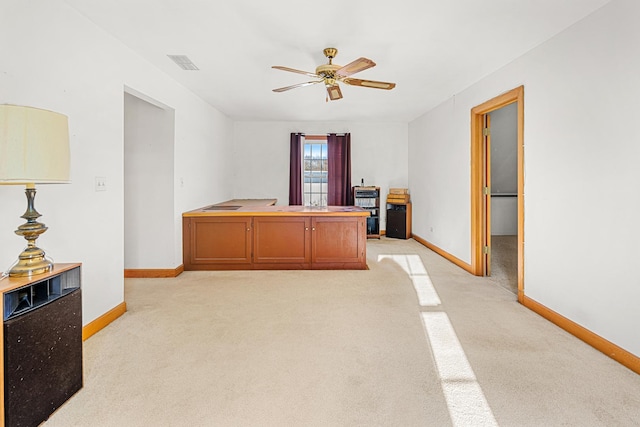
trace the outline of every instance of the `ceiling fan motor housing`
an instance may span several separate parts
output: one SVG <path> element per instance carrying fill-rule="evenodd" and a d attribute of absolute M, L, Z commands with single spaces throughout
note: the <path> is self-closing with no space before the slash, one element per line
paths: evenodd
<path fill-rule="evenodd" d="M 336 74 L 335 72 L 339 69 L 343 67 L 335 64 L 324 64 L 317 67 L 315 71 L 316 74 L 321 77 L 325 80 L 325 84 L 330 85 L 334 85 L 336 81 Z"/>

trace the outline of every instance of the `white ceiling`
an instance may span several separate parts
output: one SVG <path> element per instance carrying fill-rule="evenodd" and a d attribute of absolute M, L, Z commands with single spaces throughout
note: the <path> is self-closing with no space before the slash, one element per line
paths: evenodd
<path fill-rule="evenodd" d="M 64 0 L 72 7 L 136 52 L 234 120 L 270 121 L 410 121 L 546 40 L 611 0 L 344 0 L 335 4 L 301 0 Z M 322 52 L 325 47 L 336 47 L 339 51 L 334 63 L 344 65 L 361 56 L 371 59 L 378 65 L 352 77 L 398 83 L 392 91 L 342 85 L 343 100 L 325 102 L 326 91 L 321 83 L 276 94 L 272 89 L 313 80 L 307 76 L 271 69 L 272 64 L 313 72 L 316 66 L 328 62 Z M 199 67 L 200 71 L 184 71 L 168 58 L 168 54 L 186 55 Z"/>

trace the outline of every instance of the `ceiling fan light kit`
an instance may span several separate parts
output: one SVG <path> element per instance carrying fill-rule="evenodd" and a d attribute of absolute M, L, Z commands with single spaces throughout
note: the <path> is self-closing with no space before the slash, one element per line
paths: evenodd
<path fill-rule="evenodd" d="M 335 86 L 327 86 L 327 90 L 329 98 L 329 99 L 334 100 L 342 98 L 342 94 L 339 86 L 337 85 L 333 85 Z"/>
<path fill-rule="evenodd" d="M 366 80 L 350 78 L 349 76 L 373 67 L 377 64 L 369 59 L 363 57 L 359 58 L 344 66 L 333 64 L 332 60 L 337 55 L 338 51 L 336 48 L 325 48 L 323 52 L 329 61 L 328 64 L 319 65 L 313 73 L 282 66 L 273 66 L 272 68 L 295 73 L 301 74 L 319 79 L 317 80 L 297 84 L 272 90 L 275 92 L 283 92 L 292 89 L 311 85 L 319 83 L 324 83 L 327 89 L 327 95 L 330 100 L 342 99 L 342 94 L 338 83 L 342 82 L 349 85 L 380 89 L 389 90 L 395 88 L 395 83 Z"/>

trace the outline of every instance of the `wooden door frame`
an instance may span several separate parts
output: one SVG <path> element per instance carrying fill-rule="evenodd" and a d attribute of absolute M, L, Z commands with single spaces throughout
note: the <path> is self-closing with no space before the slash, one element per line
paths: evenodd
<path fill-rule="evenodd" d="M 484 172 L 483 151 L 483 119 L 484 115 L 517 101 L 517 165 L 518 222 L 517 263 L 518 301 L 523 303 L 524 299 L 524 86 L 520 86 L 485 102 L 471 109 L 471 273 L 481 277 L 484 273 L 486 259 L 483 255 L 483 239 L 486 229 L 485 225 L 486 215 L 483 205 L 483 176 Z"/>
<path fill-rule="evenodd" d="M 486 134 L 483 132 L 482 138 L 483 162 L 483 178 L 482 187 L 492 189 L 491 174 L 491 137 L 490 132 Z M 483 221 L 483 247 L 491 248 L 491 194 L 487 194 L 483 188 L 483 200 L 482 200 L 484 212 Z M 483 250 L 483 258 L 482 262 L 483 268 L 483 276 L 491 276 L 491 261 L 492 259 L 490 250 L 486 251 Z M 483 128 L 491 129 L 491 118 L 490 114 L 482 114 Z"/>

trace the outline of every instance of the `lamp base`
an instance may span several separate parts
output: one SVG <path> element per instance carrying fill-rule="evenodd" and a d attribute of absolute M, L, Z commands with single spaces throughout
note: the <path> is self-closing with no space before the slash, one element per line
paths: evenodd
<path fill-rule="evenodd" d="M 27 198 L 27 210 L 21 217 L 28 221 L 17 228 L 15 233 L 25 238 L 28 243 L 27 247 L 20 253 L 18 261 L 11 267 L 8 273 L 9 277 L 22 277 L 42 274 L 51 271 L 53 267 L 53 262 L 45 256 L 45 252 L 41 249 L 35 246 L 35 242 L 38 236 L 45 232 L 48 228 L 44 225 L 36 220 L 41 216 L 35 209 L 34 202 L 36 192 L 34 184 L 27 184 L 25 193 Z"/>
<path fill-rule="evenodd" d="M 23 277 L 42 274 L 51 271 L 53 268 L 53 262 L 45 256 L 45 252 L 40 248 L 33 246 L 29 246 L 20 253 L 18 261 L 12 266 L 8 272 L 9 277 Z"/>

